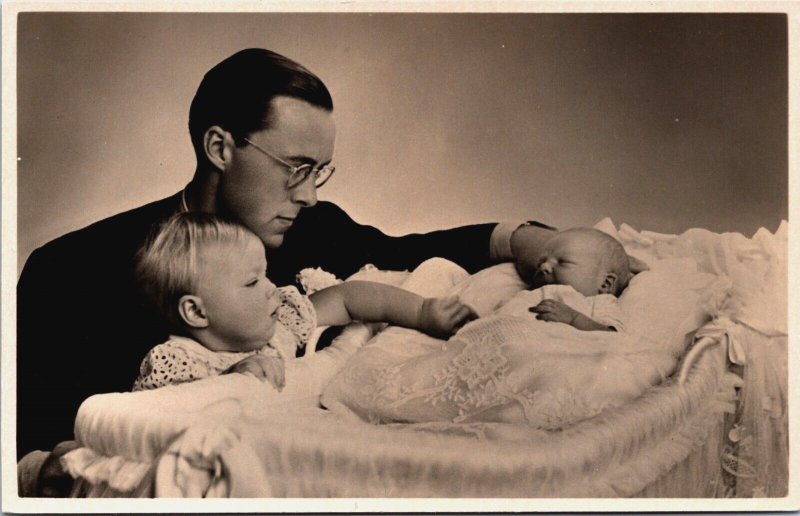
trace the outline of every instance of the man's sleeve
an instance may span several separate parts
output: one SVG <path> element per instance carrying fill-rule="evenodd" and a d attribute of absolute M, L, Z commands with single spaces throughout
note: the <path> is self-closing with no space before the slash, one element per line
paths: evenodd
<path fill-rule="evenodd" d="M 385 270 L 410 270 L 428 258 L 441 257 L 453 261 L 472 273 L 494 263 L 490 254 L 490 237 L 497 223 L 478 224 L 421 234 L 411 234 L 403 236 L 389 236 L 374 227 L 357 223 L 336 205 L 329 203 L 320 203 L 307 212 L 293 234 L 288 234 L 284 246 L 292 252 L 284 256 L 285 261 L 293 261 L 298 268 L 319 266 L 341 278 L 346 278 L 368 263 Z"/>

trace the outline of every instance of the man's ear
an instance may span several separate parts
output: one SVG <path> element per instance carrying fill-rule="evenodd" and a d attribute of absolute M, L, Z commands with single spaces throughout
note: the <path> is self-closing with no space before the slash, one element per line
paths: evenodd
<path fill-rule="evenodd" d="M 210 163 L 223 173 L 228 168 L 232 155 L 232 148 L 235 144 L 233 137 L 229 132 L 217 125 L 208 128 L 204 134 L 203 147 L 206 156 Z"/>
<path fill-rule="evenodd" d="M 616 294 L 617 287 L 618 281 L 618 276 L 612 272 L 608 272 L 605 276 L 600 288 L 600 294 Z"/>
<path fill-rule="evenodd" d="M 181 318 L 189 327 L 199 329 L 208 327 L 209 323 L 207 314 L 201 297 L 194 295 L 185 295 L 180 298 L 178 306 L 178 311 Z"/>

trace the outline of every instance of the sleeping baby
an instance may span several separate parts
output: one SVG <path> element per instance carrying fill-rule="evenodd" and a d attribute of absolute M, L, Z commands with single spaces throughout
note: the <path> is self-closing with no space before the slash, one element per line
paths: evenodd
<path fill-rule="evenodd" d="M 517 306 L 521 300 L 524 305 L 540 295 L 544 298 L 535 306 L 531 307 L 530 311 L 538 314 L 538 318 L 545 321 L 562 322 L 581 330 L 617 331 L 623 329 L 622 317 L 617 305 L 617 297 L 626 287 L 631 276 L 626 252 L 620 243 L 607 234 L 593 228 L 576 228 L 558 233 L 547 241 L 530 280 L 532 291 L 540 290 L 537 294 L 523 296 L 511 306 Z M 568 287 L 563 289 L 551 288 L 546 291 L 541 289 L 549 285 L 560 285 Z"/>
<path fill-rule="evenodd" d="M 171 322 L 175 332 L 168 341 L 153 348 L 143 360 L 132 390 L 144 390 L 225 373 L 238 372 L 252 374 L 268 381 L 278 389 L 284 385 L 284 358 L 293 358 L 297 349 L 305 345 L 317 325 L 343 325 L 353 320 L 386 322 L 443 337 L 448 336 L 470 316 L 470 310 L 453 296 L 439 299 L 426 298 L 392 286 L 362 281 L 336 285 L 305 297 L 294 287 L 278 288 L 265 277 L 267 265 L 264 248 L 258 237 L 242 225 L 203 213 L 178 213 L 164 223 L 145 244 L 137 256 L 136 274 L 145 295 L 160 314 Z"/>
<path fill-rule="evenodd" d="M 659 349 L 647 338 L 626 332 L 616 297 L 624 290 L 630 277 L 626 252 L 615 239 L 595 229 L 579 228 L 557 233 L 548 241 L 534 268 L 484 270 L 451 289 L 481 317 L 460 329 L 447 343 L 398 328 L 391 328 L 377 336 L 337 374 L 324 391 L 321 400 L 325 407 L 375 423 L 420 422 L 468 423 L 483 422 L 524 424 L 547 430 L 559 429 L 598 413 L 610 406 L 619 406 L 669 374 L 675 365 L 675 357 Z M 436 270 L 423 271 L 419 283 L 432 282 Z M 527 272 L 527 289 L 517 272 Z M 433 270 L 446 268 L 441 259 Z"/>

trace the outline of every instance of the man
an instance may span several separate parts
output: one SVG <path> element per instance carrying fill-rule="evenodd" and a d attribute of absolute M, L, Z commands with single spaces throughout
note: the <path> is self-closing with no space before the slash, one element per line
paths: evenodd
<path fill-rule="evenodd" d="M 239 219 L 260 237 L 267 247 L 268 275 L 277 285 L 293 284 L 296 273 L 304 267 L 321 267 L 343 279 L 368 262 L 384 269 L 410 269 L 431 256 L 443 256 L 474 272 L 518 252 L 532 255 L 552 232 L 547 226 L 482 224 L 419 235 L 388 237 L 373 227 L 357 224 L 335 204 L 317 201 L 317 189 L 331 177 L 335 134 L 332 99 L 325 85 L 305 68 L 285 57 L 263 49 L 249 49 L 236 53 L 207 72 L 190 107 L 189 128 L 198 164 L 193 178 L 184 190 L 168 198 L 119 214 L 57 239 L 36 250 L 27 261 L 18 283 L 18 383 L 17 434 L 18 458 L 36 449 L 49 450 L 61 441 L 72 439 L 74 419 L 80 403 L 91 394 L 129 390 L 142 358 L 153 345 L 165 340 L 169 329 L 143 305 L 132 277 L 132 259 L 152 227 L 181 209 L 225 214 Z M 57 454 L 52 454 L 41 471 L 58 469 Z M 43 479 L 34 491 L 46 494 L 50 488 Z M 37 477 L 40 460 L 31 474 Z"/>

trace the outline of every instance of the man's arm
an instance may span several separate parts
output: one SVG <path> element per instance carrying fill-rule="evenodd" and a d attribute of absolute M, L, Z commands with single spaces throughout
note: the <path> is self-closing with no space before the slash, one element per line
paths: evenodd
<path fill-rule="evenodd" d="M 471 273 L 476 272 L 499 262 L 512 260 L 516 253 L 532 253 L 553 230 L 532 226 L 525 226 L 514 231 L 519 225 L 506 225 L 494 223 L 477 224 L 420 234 L 411 234 L 398 237 L 387 235 L 374 227 L 357 223 L 336 205 L 328 202 L 320 202 L 316 206 L 303 209 L 288 233 L 281 248 L 268 250 L 268 275 L 278 285 L 295 284 L 295 274 L 305 267 L 320 267 L 343 279 L 356 272 L 364 265 L 370 263 L 383 270 L 410 270 L 429 258 L 440 257 L 453 261 Z"/>
<path fill-rule="evenodd" d="M 268 276 L 278 285 L 295 284 L 295 274 L 305 267 L 319 267 L 341 278 L 347 278 L 368 263 L 385 270 L 410 270 L 429 258 L 442 257 L 455 262 L 470 272 L 475 272 L 495 263 L 490 254 L 490 236 L 496 227 L 495 223 L 473 225 L 422 234 L 412 234 L 398 237 L 387 235 L 374 227 L 357 223 L 340 208 L 332 203 L 320 202 L 315 207 L 302 209 L 291 230 L 286 233 L 284 243 L 280 248 L 267 250 Z"/>

